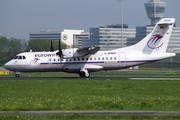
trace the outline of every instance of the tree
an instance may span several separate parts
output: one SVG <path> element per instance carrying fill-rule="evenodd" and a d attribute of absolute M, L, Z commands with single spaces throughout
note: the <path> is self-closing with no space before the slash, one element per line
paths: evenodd
<path fill-rule="evenodd" d="M 31 49 L 36 52 L 45 51 L 50 51 L 51 41 L 52 40 L 46 39 L 32 39 L 34 40 L 30 40 L 28 43 L 27 51 L 31 50 Z M 54 50 L 58 50 L 59 44 L 59 42 L 57 41 L 53 41 L 53 46 Z M 64 43 L 61 43 L 61 45 L 62 49 L 66 49 L 67 47 L 68 46 Z"/>
<path fill-rule="evenodd" d="M 27 42 L 24 40 L 19 39 L 11 38 L 9 41 L 8 55 L 11 59 L 17 54 L 25 51 L 27 47 Z"/>
<path fill-rule="evenodd" d="M 0 47 L 0 63 L 5 63 L 7 61 L 8 57 L 7 55 L 8 49 L 9 45 L 8 47 L 9 41 L 6 37 L 0 37 L 0 44 L 1 42 Z"/>
<path fill-rule="evenodd" d="M 5 37 L 0 37 L 0 44 L 1 42 L 0 47 L 0 64 L 3 65 L 3 64 L 11 59 L 17 54 L 21 52 L 25 52 L 23 51 L 25 50 L 27 46 L 27 42 L 25 40 L 17 39 L 14 38 L 8 39 Z"/>

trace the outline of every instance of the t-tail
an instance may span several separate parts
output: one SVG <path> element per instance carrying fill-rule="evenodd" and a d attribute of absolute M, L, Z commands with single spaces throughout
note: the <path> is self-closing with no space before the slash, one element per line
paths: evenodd
<path fill-rule="evenodd" d="M 134 51 L 139 52 L 137 51 L 144 53 L 144 54 L 159 53 L 165 53 L 167 48 L 168 44 L 171 34 L 175 21 L 175 19 L 173 18 L 165 18 L 167 19 L 162 19 L 157 23 L 152 32 L 139 42 L 136 44 L 128 47 L 122 48 L 120 49 L 127 52 L 130 51 Z"/>

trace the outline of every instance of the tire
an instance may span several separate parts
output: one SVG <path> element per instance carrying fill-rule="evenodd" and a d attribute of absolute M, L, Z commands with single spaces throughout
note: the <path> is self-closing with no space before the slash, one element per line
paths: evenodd
<path fill-rule="evenodd" d="M 86 72 L 81 72 L 79 73 L 80 77 L 86 77 L 86 78 L 90 77 L 90 76 L 89 72 L 87 77 L 85 73 Z"/>
<path fill-rule="evenodd" d="M 85 77 L 85 72 L 80 72 L 79 75 L 81 77 Z"/>
<path fill-rule="evenodd" d="M 15 74 L 15 77 L 19 77 L 19 74 Z"/>

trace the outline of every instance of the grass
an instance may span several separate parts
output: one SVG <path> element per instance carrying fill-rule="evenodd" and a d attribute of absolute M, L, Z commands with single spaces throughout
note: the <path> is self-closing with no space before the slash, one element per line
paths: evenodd
<path fill-rule="evenodd" d="M 180 86 L 180 81 L 175 81 L 171 80 L 167 81 L 158 81 L 122 80 L 107 80 L 103 81 L 91 80 L 15 80 L 0 80 L 0 111 L 10 111 L 33 110 L 144 110 L 167 111 L 180 111 L 180 91 L 179 84 Z"/>
<path fill-rule="evenodd" d="M 57 120 L 61 119 L 66 120 L 175 120 L 180 119 L 180 116 L 176 117 L 157 117 L 151 116 L 147 117 L 139 116 L 86 116 L 75 114 L 76 115 L 68 116 L 46 116 L 42 117 L 41 115 L 41 117 L 37 116 L 0 116 L 0 120 Z"/>

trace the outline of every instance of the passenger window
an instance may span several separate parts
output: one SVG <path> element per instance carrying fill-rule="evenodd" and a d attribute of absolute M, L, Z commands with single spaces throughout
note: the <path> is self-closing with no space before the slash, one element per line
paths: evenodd
<path fill-rule="evenodd" d="M 110 60 L 112 60 L 112 57 L 110 57 Z"/>
<path fill-rule="evenodd" d="M 93 59 L 96 61 L 96 58 Z"/>
<path fill-rule="evenodd" d="M 76 61 L 76 58 L 74 58 L 74 61 Z"/>
<path fill-rule="evenodd" d="M 23 59 L 26 59 L 25 55 L 24 57 L 23 55 Z"/>
<path fill-rule="evenodd" d="M 102 60 L 104 60 L 104 57 L 102 57 Z"/>
<path fill-rule="evenodd" d="M 58 61 L 60 61 L 59 57 L 57 60 Z"/>
<path fill-rule="evenodd" d="M 88 58 L 85 59 L 88 61 Z"/>
<path fill-rule="evenodd" d="M 108 60 L 108 57 L 106 57 L 106 60 Z"/>
<path fill-rule="evenodd" d="M 22 56 L 19 56 L 18 59 L 22 59 Z"/>
<path fill-rule="evenodd" d="M 84 58 L 82 58 L 82 61 L 84 61 Z"/>
<path fill-rule="evenodd" d="M 116 60 L 116 57 L 114 57 L 114 60 Z"/>
<path fill-rule="evenodd" d="M 100 60 L 100 57 L 97 59 Z"/>
<path fill-rule="evenodd" d="M 78 58 L 78 61 L 80 61 L 80 58 Z"/>
<path fill-rule="evenodd" d="M 56 61 L 55 57 L 54 60 L 55 61 Z"/>
<path fill-rule="evenodd" d="M 92 60 L 92 58 L 89 59 Z"/>

